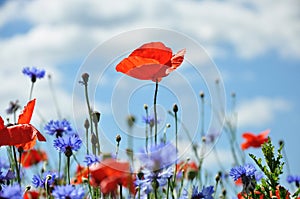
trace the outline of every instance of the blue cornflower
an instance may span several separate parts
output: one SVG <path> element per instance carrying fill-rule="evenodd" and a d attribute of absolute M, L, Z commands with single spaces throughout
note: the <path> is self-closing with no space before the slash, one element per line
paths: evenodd
<path fill-rule="evenodd" d="M 141 180 L 137 178 L 136 182 L 135 180 L 135 185 L 139 187 L 141 191 L 147 194 L 151 193 L 153 190 L 153 183 L 156 183 L 157 187 L 161 186 L 165 186 L 170 178 L 172 177 L 174 173 L 172 168 L 170 166 L 168 169 L 157 172 L 155 172 L 147 170 L 143 171 L 144 177 L 144 179 L 141 179 Z"/>
<path fill-rule="evenodd" d="M 85 194 L 83 188 L 81 187 L 80 186 L 77 190 L 75 186 L 71 185 L 66 185 L 64 186 L 56 186 L 53 191 L 52 194 L 52 196 L 56 199 L 64 199 L 69 198 L 76 199 L 80 199 L 84 198 Z"/>
<path fill-rule="evenodd" d="M 166 168 L 171 165 L 174 164 L 177 158 L 177 151 L 175 147 L 170 143 L 161 143 L 158 145 L 150 147 L 148 150 L 143 150 L 139 157 L 140 161 L 144 164 L 145 168 L 150 169 L 148 170 L 156 171 L 161 169 Z"/>
<path fill-rule="evenodd" d="M 32 82 L 34 83 L 35 82 L 37 78 L 41 78 L 40 79 L 44 77 L 45 75 L 45 70 L 41 69 L 37 69 L 36 67 L 30 67 L 32 68 L 26 67 L 24 69 L 23 67 L 22 73 L 30 77 Z"/>
<path fill-rule="evenodd" d="M 143 116 L 142 121 L 147 124 L 151 126 L 149 127 L 153 127 L 155 123 L 155 117 L 151 115 L 150 116 L 146 117 L 148 116 Z M 157 124 L 161 123 L 160 122 L 159 118 L 158 120 L 157 118 Z"/>
<path fill-rule="evenodd" d="M 45 183 L 47 182 L 48 185 L 52 185 L 55 181 L 55 180 L 57 177 L 57 173 L 55 172 L 47 171 L 49 172 L 45 172 L 42 177 L 38 175 L 33 175 L 32 182 L 32 183 L 36 188 L 41 187 L 41 188 L 45 188 Z"/>
<path fill-rule="evenodd" d="M 234 181 L 235 181 L 241 177 L 244 176 L 251 177 L 255 176 L 256 169 L 253 165 L 249 164 L 244 165 L 246 166 L 237 166 L 231 169 L 229 174 L 232 178 L 233 176 Z"/>
<path fill-rule="evenodd" d="M 87 155 L 86 154 L 84 162 L 88 165 L 86 166 L 89 166 L 95 163 L 99 163 L 100 161 L 99 157 L 95 155 L 91 154 Z"/>
<path fill-rule="evenodd" d="M 80 148 L 82 144 L 82 141 L 77 134 L 73 134 L 75 135 L 68 135 L 65 137 L 58 137 L 58 138 L 54 140 L 54 147 L 60 152 L 66 153 L 64 154 L 69 157 L 71 156 L 73 151 L 78 151 Z"/>
<path fill-rule="evenodd" d="M 209 186 L 207 187 L 203 186 L 202 191 L 199 191 L 197 186 L 193 186 L 192 191 L 190 198 L 193 199 L 202 199 L 200 198 L 209 199 L 213 199 L 213 198 L 212 194 L 214 193 L 214 189 L 213 186 Z M 181 199 L 189 199 L 189 192 L 185 189 L 184 189 L 180 198 Z"/>
<path fill-rule="evenodd" d="M 299 184 L 300 182 L 300 176 L 294 175 L 295 176 L 289 175 L 287 178 L 287 182 L 289 183 L 293 183 L 296 182 L 294 183 Z"/>
<path fill-rule="evenodd" d="M 5 158 L 0 157 L 0 171 L 2 169 L 6 169 L 10 168 L 10 164 L 9 164 L 8 160 L 4 159 Z"/>
<path fill-rule="evenodd" d="M 58 119 L 57 121 L 51 120 L 44 128 L 45 132 L 50 135 L 55 135 L 57 137 L 62 137 L 64 133 L 67 134 L 72 134 L 73 132 L 70 122 L 65 119 L 64 119 L 60 121 Z"/>
<path fill-rule="evenodd" d="M 15 184 L 11 186 L 7 186 L 0 191 L 0 198 L 7 199 L 23 199 L 23 195 L 22 190 L 20 186 L 21 185 Z"/>
<path fill-rule="evenodd" d="M 18 109 L 22 107 L 17 103 L 20 101 L 16 100 L 15 102 L 11 101 L 10 100 L 9 106 L 6 110 L 7 115 L 8 114 L 12 114 L 18 110 Z"/>

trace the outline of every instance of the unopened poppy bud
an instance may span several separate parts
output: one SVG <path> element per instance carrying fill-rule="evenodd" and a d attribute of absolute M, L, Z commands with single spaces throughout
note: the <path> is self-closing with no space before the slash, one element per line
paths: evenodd
<path fill-rule="evenodd" d="M 234 92 L 232 92 L 231 95 L 232 98 L 235 98 L 236 97 L 236 93 Z"/>
<path fill-rule="evenodd" d="M 92 133 L 91 138 L 91 142 L 94 146 L 95 145 L 98 143 L 97 140 L 97 136 L 93 133 Z"/>
<path fill-rule="evenodd" d="M 280 140 L 279 143 L 280 146 L 284 145 L 284 141 L 282 140 Z"/>
<path fill-rule="evenodd" d="M 137 175 L 139 177 L 137 178 L 141 180 L 142 178 L 143 180 L 144 174 L 142 171 L 139 171 Z"/>
<path fill-rule="evenodd" d="M 146 104 L 144 104 L 144 109 L 147 110 L 148 109 L 148 105 Z"/>
<path fill-rule="evenodd" d="M 122 136 L 118 135 L 116 137 L 116 142 L 120 143 L 119 142 L 121 141 L 121 137 Z"/>
<path fill-rule="evenodd" d="M 168 122 L 166 125 L 166 128 L 170 128 L 171 126 L 170 122 L 169 124 Z"/>
<path fill-rule="evenodd" d="M 204 96 L 205 96 L 203 91 L 201 91 L 200 94 L 200 98 L 204 98 Z"/>
<path fill-rule="evenodd" d="M 222 195 L 225 197 L 227 193 L 226 189 L 223 188 L 222 191 Z"/>
<path fill-rule="evenodd" d="M 215 178 L 216 182 L 219 182 L 220 180 L 220 175 L 217 174 Z"/>
<path fill-rule="evenodd" d="M 82 177 L 82 181 L 83 183 L 88 184 L 89 182 L 88 178 Z"/>
<path fill-rule="evenodd" d="M 89 121 L 87 118 L 84 123 L 84 127 L 87 129 L 89 129 L 90 126 Z"/>
<path fill-rule="evenodd" d="M 202 138 L 202 142 L 205 143 L 206 141 L 206 137 L 204 135 Z"/>
<path fill-rule="evenodd" d="M 87 73 L 83 73 L 82 76 L 81 76 L 84 84 L 87 84 L 89 79 L 89 74 Z"/>
<path fill-rule="evenodd" d="M 100 114 L 101 116 L 100 112 L 96 111 L 95 110 L 92 114 L 92 116 L 93 122 L 97 124 L 100 120 Z"/>
<path fill-rule="evenodd" d="M 133 115 L 129 115 L 127 119 L 128 126 L 131 128 L 133 126 L 135 121 L 135 117 Z"/>
<path fill-rule="evenodd" d="M 173 112 L 177 113 L 178 112 L 178 108 L 177 104 L 174 104 L 173 108 Z"/>
<path fill-rule="evenodd" d="M 31 185 L 27 185 L 25 188 L 25 192 L 29 191 L 31 189 Z"/>

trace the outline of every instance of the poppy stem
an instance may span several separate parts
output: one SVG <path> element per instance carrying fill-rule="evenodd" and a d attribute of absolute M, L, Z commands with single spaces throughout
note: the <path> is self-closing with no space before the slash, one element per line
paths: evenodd
<path fill-rule="evenodd" d="M 156 104 L 157 100 L 158 86 L 158 80 L 156 80 L 155 88 L 154 99 L 154 125 L 155 141 L 155 145 L 157 145 L 157 115 Z"/>
<path fill-rule="evenodd" d="M 30 91 L 29 100 L 30 101 L 32 97 L 33 90 L 34 86 L 34 82 L 32 82 Z"/>
<path fill-rule="evenodd" d="M 178 128 L 177 115 L 177 111 L 174 111 L 175 126 L 175 145 L 177 151 L 178 149 Z M 175 187 L 176 180 L 177 168 L 176 164 L 177 166 L 177 160 L 175 160 L 175 164 L 174 179 L 173 184 Z M 174 108 L 172 109 L 174 110 Z M 175 108 L 175 105 L 174 106 Z"/>
<path fill-rule="evenodd" d="M 148 155 L 148 138 L 149 140 L 148 136 L 149 138 L 148 133 L 148 124 L 149 126 L 148 122 L 146 121 L 145 124 L 146 125 L 145 128 L 145 138 L 146 136 L 145 145 L 146 152 Z M 147 120 L 148 120 L 149 116 L 148 111 L 148 106 L 144 106 L 146 113 L 146 120 Z"/>
<path fill-rule="evenodd" d="M 124 198 L 123 197 L 122 190 L 122 184 L 119 185 L 120 193 L 120 199 Z"/>
<path fill-rule="evenodd" d="M 13 148 L 13 152 L 15 164 L 15 166 L 17 174 L 17 180 L 20 186 L 21 186 L 20 173 L 19 169 L 18 164 L 16 153 L 15 146 L 11 147 Z"/>
<path fill-rule="evenodd" d="M 84 83 L 85 91 L 85 96 L 88 109 L 89 116 L 90 122 L 91 126 L 90 124 L 91 133 L 93 133 L 93 123 L 92 116 L 92 112 L 89 101 L 88 92 L 88 87 L 87 82 L 85 85 Z"/>

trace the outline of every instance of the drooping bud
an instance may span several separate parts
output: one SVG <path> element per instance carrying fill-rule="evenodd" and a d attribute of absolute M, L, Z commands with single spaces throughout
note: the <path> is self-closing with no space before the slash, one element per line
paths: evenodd
<path fill-rule="evenodd" d="M 205 96 L 203 91 L 201 91 L 200 94 L 199 94 L 201 99 L 205 98 L 203 97 Z"/>
<path fill-rule="evenodd" d="M 118 134 L 116 137 L 116 141 L 118 144 L 121 140 L 121 136 Z"/>
<path fill-rule="evenodd" d="M 144 104 L 144 109 L 147 110 L 148 109 L 148 105 L 146 104 Z"/>
<path fill-rule="evenodd" d="M 89 129 L 90 125 L 89 120 L 87 118 L 84 123 L 84 127 L 87 129 Z"/>
<path fill-rule="evenodd" d="M 82 76 L 81 76 L 84 84 L 87 85 L 89 78 L 89 74 L 87 73 L 83 73 Z"/>
<path fill-rule="evenodd" d="M 135 121 L 135 117 L 133 115 L 129 115 L 127 118 L 127 121 L 128 125 L 130 128 L 133 127 Z"/>
<path fill-rule="evenodd" d="M 178 108 L 177 104 L 174 104 L 173 107 L 173 112 L 177 113 L 178 112 Z"/>
<path fill-rule="evenodd" d="M 100 112 L 96 111 L 95 110 L 92 114 L 92 118 L 94 123 L 97 124 L 100 120 L 100 114 L 101 116 Z"/>

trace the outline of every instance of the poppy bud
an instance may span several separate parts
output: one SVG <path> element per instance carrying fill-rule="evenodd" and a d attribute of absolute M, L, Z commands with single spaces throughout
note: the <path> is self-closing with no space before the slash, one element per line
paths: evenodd
<path fill-rule="evenodd" d="M 203 91 L 200 92 L 200 96 L 203 100 L 204 96 L 205 96 Z"/>
<path fill-rule="evenodd" d="M 91 142 L 93 145 L 97 145 L 98 141 L 97 143 L 97 136 L 93 133 L 92 132 L 91 138 Z"/>
<path fill-rule="evenodd" d="M 133 126 L 135 121 L 135 117 L 133 115 L 129 115 L 127 119 L 128 126 L 131 128 Z"/>
<path fill-rule="evenodd" d="M 89 78 L 89 74 L 87 73 L 83 73 L 82 76 L 81 76 L 84 84 L 87 85 Z"/>
<path fill-rule="evenodd" d="M 236 97 L 236 93 L 234 92 L 232 92 L 231 95 L 232 98 L 235 98 Z"/>
<path fill-rule="evenodd" d="M 280 146 L 284 145 L 284 141 L 282 140 L 280 140 L 279 143 Z"/>
<path fill-rule="evenodd" d="M 170 128 L 171 126 L 170 122 L 169 124 L 168 122 L 166 125 L 166 128 Z"/>
<path fill-rule="evenodd" d="M 220 181 L 220 175 L 218 173 L 215 178 L 215 181 L 218 182 Z"/>
<path fill-rule="evenodd" d="M 27 185 L 25 188 L 25 192 L 29 191 L 31 189 L 31 185 Z"/>
<path fill-rule="evenodd" d="M 148 105 L 146 104 L 144 104 L 144 109 L 147 110 L 148 109 Z"/>
<path fill-rule="evenodd" d="M 178 108 L 177 104 L 174 104 L 173 108 L 173 112 L 177 113 L 178 112 Z"/>
<path fill-rule="evenodd" d="M 222 195 L 225 197 L 227 193 L 226 189 L 223 188 L 222 191 Z"/>
<path fill-rule="evenodd" d="M 119 142 L 121 141 L 121 137 L 122 136 L 118 135 L 116 137 L 116 142 L 120 143 Z"/>
<path fill-rule="evenodd" d="M 202 138 L 202 142 L 205 143 L 206 141 L 206 137 L 204 135 Z"/>
<path fill-rule="evenodd" d="M 84 123 L 84 127 L 87 129 L 89 129 L 90 126 L 89 121 L 87 118 Z"/>
<path fill-rule="evenodd" d="M 101 114 L 99 112 L 95 111 L 92 113 L 92 118 L 94 123 L 97 124 L 100 120 L 100 116 Z"/>

